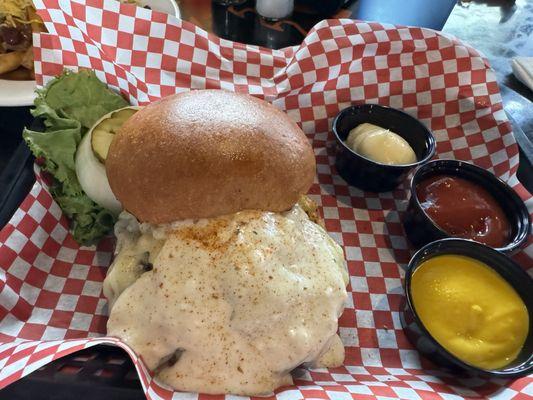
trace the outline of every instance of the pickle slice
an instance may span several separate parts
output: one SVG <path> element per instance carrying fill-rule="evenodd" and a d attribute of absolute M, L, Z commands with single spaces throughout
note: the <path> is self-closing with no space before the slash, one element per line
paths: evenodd
<path fill-rule="evenodd" d="M 115 135 L 127 119 L 128 119 L 138 111 L 136 109 L 126 108 L 111 113 L 108 117 L 101 120 L 92 130 L 91 145 L 93 152 L 100 162 L 105 163 L 111 143 Z"/>

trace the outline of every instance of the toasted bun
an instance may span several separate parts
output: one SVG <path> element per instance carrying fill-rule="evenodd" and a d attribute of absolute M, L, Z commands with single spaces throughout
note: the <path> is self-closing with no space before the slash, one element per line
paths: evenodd
<path fill-rule="evenodd" d="M 106 162 L 106 169 L 111 189 L 124 207 L 141 221 L 160 224 L 185 219 L 214 217 L 249 209 L 279 212 L 287 210 L 297 202 L 300 195 L 307 192 L 313 181 L 316 166 L 313 151 L 305 135 L 287 115 L 268 103 L 246 95 L 217 90 L 203 90 L 174 95 L 151 104 L 135 114 L 122 126 L 111 145 Z"/>

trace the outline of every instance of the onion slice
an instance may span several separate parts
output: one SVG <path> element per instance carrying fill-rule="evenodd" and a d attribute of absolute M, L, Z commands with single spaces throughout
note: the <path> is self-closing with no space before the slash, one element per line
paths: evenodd
<path fill-rule="evenodd" d="M 116 110 L 103 116 L 83 138 L 78 147 L 75 158 L 75 164 L 77 177 L 84 192 L 96 203 L 102 207 L 117 215 L 122 211 L 122 206 L 113 193 L 110 187 L 107 177 L 105 167 L 98 159 L 93 152 L 91 142 L 93 131 L 102 121 L 109 118 L 119 110 Z M 140 109 L 133 106 L 124 108 Z"/>

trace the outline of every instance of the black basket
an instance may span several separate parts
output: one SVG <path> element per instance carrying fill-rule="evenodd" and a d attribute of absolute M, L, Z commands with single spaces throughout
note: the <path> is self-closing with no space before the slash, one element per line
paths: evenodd
<path fill-rule="evenodd" d="M 44 366 L 0 391 L 0 400 L 73 400 L 92 400 L 99 399 L 122 400 L 144 400 L 145 396 L 133 363 L 125 351 L 118 347 L 102 345 L 98 345 L 72 354 L 54 361 Z"/>

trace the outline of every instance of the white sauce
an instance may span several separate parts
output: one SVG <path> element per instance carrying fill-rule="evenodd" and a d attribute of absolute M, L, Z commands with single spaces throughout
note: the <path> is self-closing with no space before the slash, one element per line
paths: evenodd
<path fill-rule="evenodd" d="M 378 126 L 368 123 L 363 123 L 351 130 L 346 140 L 346 144 L 355 152 L 367 158 L 380 163 L 390 165 L 403 165 L 415 163 L 417 160 L 416 155 L 407 141 L 402 137 L 396 133 Z"/>
<path fill-rule="evenodd" d="M 119 253 L 104 283 L 104 292 L 112 304 L 107 333 L 119 337 L 132 347 L 163 382 L 178 390 L 215 394 L 261 395 L 270 393 L 278 387 L 292 383 L 291 370 L 304 363 L 320 366 L 340 366 L 344 359 L 344 349 L 336 333 L 338 321 L 346 298 L 347 272 L 342 250 L 321 227 L 310 221 L 299 205 L 285 214 L 245 211 L 229 216 L 195 222 L 189 221 L 162 227 L 140 226 L 123 214 L 116 228 L 119 244 Z M 136 257 L 132 250 L 152 252 L 153 271 L 140 273 L 123 261 L 126 256 Z M 173 365 L 162 362 L 176 352 L 179 356 Z"/>

